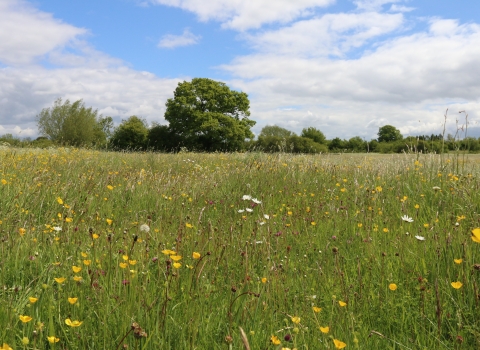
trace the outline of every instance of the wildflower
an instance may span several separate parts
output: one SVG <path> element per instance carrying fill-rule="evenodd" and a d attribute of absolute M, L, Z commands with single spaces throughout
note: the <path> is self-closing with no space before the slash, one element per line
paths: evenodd
<path fill-rule="evenodd" d="M 198 259 L 200 259 L 201 255 L 201 254 L 197 252 L 193 252 L 192 257 L 197 260 Z"/>
<path fill-rule="evenodd" d="M 296 316 L 292 316 L 291 319 L 292 322 L 296 324 L 299 324 L 300 322 L 300 317 Z"/>
<path fill-rule="evenodd" d="M 62 228 L 60 227 L 55 226 L 54 228 L 53 226 L 53 230 L 57 232 L 62 231 Z"/>
<path fill-rule="evenodd" d="M 189 223 L 186 223 L 186 227 L 189 228 L 193 228 L 193 225 Z"/>
<path fill-rule="evenodd" d="M 429 226 L 428 222 L 427 224 L 426 222 L 423 226 L 426 228 L 430 227 Z"/>
<path fill-rule="evenodd" d="M 29 340 L 28 337 L 26 337 L 24 336 L 21 341 L 23 345 L 27 345 L 29 344 Z"/>
<path fill-rule="evenodd" d="M 420 206 L 417 204 L 416 203 L 414 207 L 416 208 L 414 209 L 419 209 Z"/>
<path fill-rule="evenodd" d="M 413 218 L 410 217 L 406 215 L 403 215 L 401 218 L 402 220 L 410 223 L 414 221 Z"/>
<path fill-rule="evenodd" d="M 80 267 L 76 266 L 72 266 L 72 269 L 74 273 L 77 273 L 81 271 L 83 269 Z"/>
<path fill-rule="evenodd" d="M 62 284 L 66 279 L 65 277 L 61 277 L 59 278 L 54 278 L 54 279 L 58 284 Z"/>
<path fill-rule="evenodd" d="M 327 325 L 326 327 L 322 327 L 320 326 L 319 328 L 321 332 L 325 334 L 329 333 L 329 328 Z"/>
<path fill-rule="evenodd" d="M 249 208 L 244 209 L 248 212 L 253 212 L 253 209 Z"/>
<path fill-rule="evenodd" d="M 261 204 L 262 202 L 255 198 L 252 198 L 252 202 L 254 202 L 256 204 Z"/>
<path fill-rule="evenodd" d="M 49 342 L 49 343 L 53 344 L 59 341 L 61 339 L 54 337 L 56 336 L 48 336 L 47 338 Z"/>
<path fill-rule="evenodd" d="M 113 222 L 113 220 L 108 218 L 107 217 L 106 221 L 108 225 L 111 225 Z"/>
<path fill-rule="evenodd" d="M 451 286 L 456 289 L 460 289 L 463 285 L 461 282 L 457 281 L 458 282 L 451 282 Z"/>
<path fill-rule="evenodd" d="M 336 349 L 342 349 L 346 347 L 346 343 L 343 342 L 339 340 L 335 339 L 333 339 L 334 344 Z"/>
<path fill-rule="evenodd" d="M 150 230 L 150 227 L 146 224 L 142 224 L 139 229 L 140 229 L 141 232 L 146 232 L 147 234 Z"/>
<path fill-rule="evenodd" d="M 165 255 L 175 255 L 176 253 L 176 252 L 172 250 L 167 249 L 165 250 L 164 250 L 161 252 Z"/>
<path fill-rule="evenodd" d="M 85 258 L 89 257 L 87 256 L 89 255 L 85 252 L 81 252 L 81 256 Z"/>
<path fill-rule="evenodd" d="M 3 344 L 0 348 L 0 350 L 13 350 L 7 343 L 3 343 Z M 3 185 L 4 184 L 5 184 L 6 182 L 5 180 L 2 180 Z M 4 181 L 5 181 L 5 183 L 4 183 L 3 182 Z"/>
<path fill-rule="evenodd" d="M 383 228 L 383 232 L 388 233 L 389 232 L 388 228 Z"/>
<path fill-rule="evenodd" d="M 181 260 L 183 258 L 179 255 L 173 255 L 169 257 L 171 258 L 171 259 L 176 262 Z"/>
<path fill-rule="evenodd" d="M 432 189 L 435 191 L 437 191 L 441 189 L 440 187 L 436 186 L 435 185 Z"/>
<path fill-rule="evenodd" d="M 69 297 L 68 300 L 68 302 L 72 305 L 76 303 L 78 299 L 79 298 L 73 297 Z"/>
<path fill-rule="evenodd" d="M 480 228 L 476 228 L 472 230 L 472 240 L 477 243 L 480 243 Z"/>
<path fill-rule="evenodd" d="M 122 259 L 125 261 L 127 261 L 129 259 L 128 255 L 122 255 Z"/>
<path fill-rule="evenodd" d="M 68 222 L 73 222 L 73 219 L 71 218 L 66 218 L 65 221 Z"/>
<path fill-rule="evenodd" d="M 242 213 L 246 210 L 241 209 L 237 211 L 239 212 L 237 213 Z"/>
<path fill-rule="evenodd" d="M 395 291 L 397 289 L 397 285 L 393 283 L 391 283 L 390 285 L 389 283 L 389 288 L 391 291 Z"/>
<path fill-rule="evenodd" d="M 32 317 L 25 315 L 20 315 L 19 318 L 22 323 L 26 323 L 31 321 L 32 319 Z"/>
<path fill-rule="evenodd" d="M 270 339 L 272 343 L 272 344 L 277 345 L 281 344 L 281 341 L 274 335 L 272 335 Z"/>
<path fill-rule="evenodd" d="M 111 185 L 107 185 L 107 189 L 112 190 L 115 188 Z"/>
<path fill-rule="evenodd" d="M 424 241 L 425 239 L 425 237 L 416 235 L 415 238 L 420 241 Z"/>
<path fill-rule="evenodd" d="M 83 322 L 83 321 L 81 322 L 77 320 L 73 321 L 71 321 L 68 317 L 65 321 L 65 324 L 71 327 L 79 327 Z"/>
<path fill-rule="evenodd" d="M 249 195 L 243 195 L 242 199 L 245 200 L 250 200 L 253 198 Z"/>
<path fill-rule="evenodd" d="M 73 280 L 77 282 L 81 282 L 83 278 L 80 276 L 75 276 L 74 275 Z"/>
<path fill-rule="evenodd" d="M 26 229 L 24 228 L 19 228 L 18 233 L 19 231 L 20 236 L 22 236 L 22 238 L 25 234 L 26 233 Z"/>
<path fill-rule="evenodd" d="M 134 265 L 138 262 L 135 260 L 130 260 L 127 262 L 131 265 Z"/>
<path fill-rule="evenodd" d="M 344 307 L 348 304 L 342 301 L 340 301 L 338 302 L 341 307 Z"/>
<path fill-rule="evenodd" d="M 119 267 L 123 269 L 125 269 L 128 265 L 128 264 L 124 262 L 120 262 L 122 263 L 119 263 Z"/>
<path fill-rule="evenodd" d="M 58 204 L 63 205 L 63 201 L 60 197 L 56 197 L 58 198 L 56 199 L 58 203 Z"/>
<path fill-rule="evenodd" d="M 265 284 L 267 282 L 267 278 L 265 277 L 264 276 L 261 280 L 261 282 Z"/>
<path fill-rule="evenodd" d="M 463 261 L 463 259 L 459 258 L 461 259 L 454 259 L 454 262 L 457 264 L 461 264 Z"/>
<path fill-rule="evenodd" d="M 84 265 L 89 266 L 91 264 L 91 260 L 83 260 Z"/>
<path fill-rule="evenodd" d="M 38 298 L 34 297 L 29 297 L 29 302 L 32 304 L 36 303 L 38 300 Z"/>
<path fill-rule="evenodd" d="M 268 220 L 269 218 L 270 220 L 270 216 L 268 214 L 264 214 L 264 218 Z"/>
<path fill-rule="evenodd" d="M 319 313 L 322 309 L 322 308 L 315 306 L 312 307 L 312 308 L 315 313 Z"/>
<path fill-rule="evenodd" d="M 315 226 L 316 224 L 315 220 L 314 222 L 313 220 L 311 223 L 312 226 Z"/>
<path fill-rule="evenodd" d="M 173 265 L 174 268 L 178 269 L 183 265 L 181 263 L 175 262 Z"/>

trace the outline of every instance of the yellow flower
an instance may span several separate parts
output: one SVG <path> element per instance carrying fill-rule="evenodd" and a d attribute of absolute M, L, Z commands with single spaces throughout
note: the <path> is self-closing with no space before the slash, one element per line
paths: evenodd
<path fill-rule="evenodd" d="M 57 200 L 58 204 L 62 205 L 63 204 L 63 200 L 59 197 L 57 197 Z"/>
<path fill-rule="evenodd" d="M 296 316 L 292 316 L 291 319 L 292 322 L 296 324 L 299 324 L 301 319 L 299 318 L 301 317 Z"/>
<path fill-rule="evenodd" d="M 134 265 L 138 262 L 135 260 L 129 260 L 129 264 L 132 265 Z"/>
<path fill-rule="evenodd" d="M 13 350 L 8 344 L 4 343 L 3 344 L 0 348 L 0 350 Z M 4 181 L 6 180 L 2 180 L 2 184 L 3 182 Z"/>
<path fill-rule="evenodd" d="M 83 260 L 84 265 L 89 266 L 91 264 L 91 260 Z"/>
<path fill-rule="evenodd" d="M 65 325 L 66 324 L 71 327 L 79 327 L 83 322 L 83 321 L 81 322 L 77 320 L 73 321 L 71 321 L 68 317 L 65 321 Z"/>
<path fill-rule="evenodd" d="M 74 275 L 73 280 L 77 282 L 81 282 L 82 281 L 82 277 L 80 276 L 75 276 Z"/>
<path fill-rule="evenodd" d="M 118 264 L 120 265 L 119 266 L 123 269 L 124 269 L 129 265 L 126 263 L 122 262 Z"/>
<path fill-rule="evenodd" d="M 99 237 L 99 235 L 95 233 L 93 234 L 92 235 L 93 240 L 94 239 L 98 239 Z"/>
<path fill-rule="evenodd" d="M 267 278 L 265 277 L 264 276 L 261 280 L 261 282 L 265 284 L 267 282 Z"/>
<path fill-rule="evenodd" d="M 173 262 L 173 267 L 177 269 L 178 269 L 183 265 L 181 263 L 175 262 L 174 264 Z"/>
<path fill-rule="evenodd" d="M 23 337 L 21 341 L 23 345 L 27 345 L 29 344 L 29 340 L 28 337 Z"/>
<path fill-rule="evenodd" d="M 193 252 L 192 257 L 195 259 L 199 259 L 201 256 L 201 254 L 197 252 Z"/>
<path fill-rule="evenodd" d="M 84 258 L 87 258 L 88 256 L 88 254 L 84 252 L 81 252 L 81 256 Z"/>
<path fill-rule="evenodd" d="M 480 243 L 480 228 L 476 228 L 472 230 L 472 240 L 477 243 Z"/>
<path fill-rule="evenodd" d="M 390 285 L 389 283 L 389 288 L 391 291 L 395 291 L 397 289 L 397 285 L 393 283 L 391 283 Z"/>
<path fill-rule="evenodd" d="M 20 315 L 19 318 L 21 322 L 26 323 L 31 321 L 32 319 L 32 317 L 26 315 L 24 316 L 25 315 Z"/>
<path fill-rule="evenodd" d="M 122 258 L 125 262 L 126 261 L 129 259 L 128 255 L 123 255 Z"/>
<path fill-rule="evenodd" d="M 315 226 L 316 224 L 315 220 L 314 222 L 313 220 L 311 223 L 312 226 Z"/>
<path fill-rule="evenodd" d="M 72 269 L 74 273 L 77 273 L 81 271 L 83 269 L 80 267 L 76 266 L 72 266 Z"/>
<path fill-rule="evenodd" d="M 341 307 L 344 307 L 348 304 L 342 301 L 340 301 L 338 302 Z"/>
<path fill-rule="evenodd" d="M 26 232 L 26 229 L 24 228 L 19 228 L 18 231 L 20 235 L 20 236 L 24 236 Z"/>
<path fill-rule="evenodd" d="M 173 255 L 169 257 L 174 261 L 176 261 L 176 262 L 181 260 L 183 258 L 179 255 Z"/>
<path fill-rule="evenodd" d="M 114 222 L 113 221 L 112 219 L 108 219 L 107 217 L 106 221 L 108 225 L 110 225 Z"/>
<path fill-rule="evenodd" d="M 193 225 L 189 223 L 186 223 L 186 227 L 189 228 L 193 228 Z"/>
<path fill-rule="evenodd" d="M 457 281 L 458 282 L 453 282 L 451 283 L 452 287 L 456 289 L 460 289 L 463 285 L 461 282 Z"/>
<path fill-rule="evenodd" d="M 272 344 L 277 345 L 281 344 L 281 342 L 278 338 L 277 336 L 273 335 L 272 335 L 270 339 L 272 343 Z"/>
<path fill-rule="evenodd" d="M 54 337 L 56 336 L 48 336 L 47 338 L 49 342 L 49 343 L 53 344 L 59 341 L 61 339 Z"/>
<path fill-rule="evenodd" d="M 68 217 L 64 220 L 67 222 L 73 222 L 73 219 Z"/>
<path fill-rule="evenodd" d="M 333 339 L 334 344 L 336 349 L 342 349 L 346 347 L 346 343 L 343 342 L 339 340 L 335 339 Z"/>
<path fill-rule="evenodd" d="M 315 313 L 319 313 L 322 309 L 322 308 L 315 306 L 312 307 L 312 308 Z"/>
<path fill-rule="evenodd" d="M 37 302 L 38 300 L 38 298 L 34 297 L 29 297 L 29 300 L 31 304 L 33 304 Z"/>
<path fill-rule="evenodd" d="M 109 185 L 108 184 L 107 189 L 112 190 L 115 188 L 111 185 Z"/>
<path fill-rule="evenodd" d="M 326 327 L 322 327 L 320 326 L 319 328 L 321 332 L 325 334 L 329 333 L 329 328 L 327 325 Z"/>
<path fill-rule="evenodd" d="M 463 261 L 463 259 L 459 258 L 461 259 L 454 259 L 454 262 L 457 264 L 461 264 Z"/>
<path fill-rule="evenodd" d="M 59 278 L 54 278 L 54 279 L 57 283 L 62 284 L 66 279 L 65 277 L 61 277 Z"/>
<path fill-rule="evenodd" d="M 383 228 L 383 232 L 388 233 L 389 232 L 388 228 Z"/>
<path fill-rule="evenodd" d="M 417 204 L 416 203 L 414 207 L 416 208 L 414 209 L 419 209 L 420 206 Z"/>
<path fill-rule="evenodd" d="M 176 252 L 172 250 L 167 249 L 165 250 L 164 250 L 161 252 L 165 255 L 175 255 L 176 253 Z"/>
<path fill-rule="evenodd" d="M 74 304 L 77 302 L 78 298 L 74 297 L 69 297 L 68 300 L 69 303 L 73 305 Z"/>

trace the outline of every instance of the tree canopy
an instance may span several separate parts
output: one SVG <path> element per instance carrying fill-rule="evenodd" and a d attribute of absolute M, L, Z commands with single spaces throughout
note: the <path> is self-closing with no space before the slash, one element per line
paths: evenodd
<path fill-rule="evenodd" d="M 291 131 L 276 125 L 265 125 L 267 126 L 263 127 L 259 135 L 259 139 L 261 137 L 268 137 L 287 138 L 296 134 Z"/>
<path fill-rule="evenodd" d="M 321 144 L 326 144 L 326 138 L 324 134 L 319 130 L 313 127 L 303 128 L 301 135 L 301 137 L 311 138 L 314 142 Z"/>
<path fill-rule="evenodd" d="M 78 100 L 72 103 L 67 99 L 64 103 L 60 97 L 54 103 L 53 107 L 49 108 L 44 108 L 36 117 L 38 129 L 40 134 L 47 137 L 55 143 L 73 146 L 101 146 L 106 144 L 107 138 L 105 131 L 111 123 L 111 117 L 102 118 L 98 115 L 98 111 L 91 108 L 86 108 L 82 100 Z"/>
<path fill-rule="evenodd" d="M 253 134 L 250 129 L 255 125 L 255 121 L 249 119 L 250 114 L 248 97 L 246 93 L 232 90 L 224 83 L 205 78 L 196 78 L 190 82 L 184 81 L 178 85 L 174 92 L 174 97 L 167 100 L 166 105 L 165 119 L 169 122 L 169 130 L 181 140 L 182 146 L 192 149 L 208 151 L 230 151 L 243 149 L 246 139 L 253 138 Z"/>
<path fill-rule="evenodd" d="M 147 122 L 144 120 L 136 116 L 131 116 L 126 120 L 122 120 L 122 122 L 114 131 L 112 137 L 110 141 L 111 145 L 114 149 L 131 150 L 140 150 L 145 148 L 148 134 L 149 131 Z"/>
<path fill-rule="evenodd" d="M 378 142 L 389 142 L 398 141 L 403 139 L 403 137 L 399 130 L 395 127 L 391 125 L 387 125 L 380 127 L 377 136 L 378 134 Z"/>

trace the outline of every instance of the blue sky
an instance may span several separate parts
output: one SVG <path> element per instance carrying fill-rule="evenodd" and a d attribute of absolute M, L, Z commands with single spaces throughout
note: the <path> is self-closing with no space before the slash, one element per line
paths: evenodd
<path fill-rule="evenodd" d="M 131 115 L 137 115 L 151 122 L 163 122 L 164 105 L 179 82 L 196 77 L 206 77 L 223 81 L 233 88 L 248 93 L 251 103 L 251 118 L 258 122 L 253 131 L 257 134 L 264 125 L 278 124 L 300 134 L 303 127 L 314 126 L 323 131 L 328 138 L 360 136 L 367 139 L 375 138 L 380 125 L 393 124 L 405 135 L 442 133 L 445 109 L 449 108 L 447 131 L 455 134 L 455 121 L 460 110 L 468 110 L 471 135 L 480 136 L 480 64 L 480 3 L 476 1 L 443 1 L 419 0 L 228 0 L 68 0 L 0 0 L 0 111 L 0 134 L 9 133 L 21 136 L 38 137 L 34 116 L 43 108 L 51 106 L 56 98 L 80 99 L 103 114 L 112 116 L 117 123 Z"/>

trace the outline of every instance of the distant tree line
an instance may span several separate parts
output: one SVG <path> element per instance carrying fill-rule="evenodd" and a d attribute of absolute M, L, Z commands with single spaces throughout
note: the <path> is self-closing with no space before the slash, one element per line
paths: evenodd
<path fill-rule="evenodd" d="M 232 90 L 224 83 L 204 78 L 196 78 L 189 82 L 180 82 L 174 92 L 174 97 L 167 100 L 164 118 L 169 125 L 154 123 L 150 127 L 145 120 L 138 116 L 131 116 L 115 127 L 112 118 L 99 115 L 97 110 L 85 107 L 83 100 L 73 101 L 57 99 L 52 107 L 43 109 L 36 117 L 39 133 L 43 135 L 34 140 L 27 138 L 21 140 L 9 134 L 0 136 L 0 146 L 5 145 L 20 147 L 50 147 L 58 145 L 95 148 L 99 149 L 177 152 L 183 149 L 194 151 L 214 152 L 218 151 L 225 152 L 251 150 L 267 152 L 313 153 L 342 152 L 374 152 L 387 153 L 412 152 L 442 152 L 458 150 L 480 151 L 480 139 L 469 137 L 460 139 L 451 135 L 423 135 L 403 137 L 399 130 L 391 125 L 385 125 L 379 128 L 377 138 L 368 141 L 358 136 L 345 140 L 338 137 L 328 140 L 320 130 L 312 126 L 303 129 L 300 135 L 276 125 L 266 125 L 256 139 L 251 131 L 256 122 L 250 119 L 249 102 L 247 94 Z"/>

